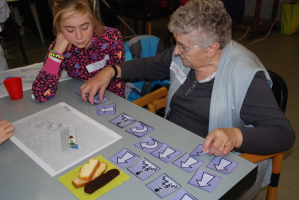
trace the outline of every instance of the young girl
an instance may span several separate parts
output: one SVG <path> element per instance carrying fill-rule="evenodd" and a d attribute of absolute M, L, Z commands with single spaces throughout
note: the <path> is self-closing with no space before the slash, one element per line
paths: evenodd
<path fill-rule="evenodd" d="M 63 69 L 67 71 L 69 75 L 73 78 L 85 81 L 93 77 L 104 67 L 120 63 L 124 61 L 124 44 L 121 33 L 117 29 L 105 27 L 99 19 L 93 9 L 93 0 L 49 0 L 49 4 L 52 9 L 53 17 L 54 34 L 56 35 L 56 39 L 50 46 L 45 61 L 44 67 L 37 76 L 33 84 L 32 89 L 34 95 L 37 101 L 42 102 L 49 100 L 55 96 L 58 86 L 58 80 Z M 125 82 L 117 79 L 112 79 L 107 89 L 121 97 L 125 97 L 124 90 L 125 86 Z"/>

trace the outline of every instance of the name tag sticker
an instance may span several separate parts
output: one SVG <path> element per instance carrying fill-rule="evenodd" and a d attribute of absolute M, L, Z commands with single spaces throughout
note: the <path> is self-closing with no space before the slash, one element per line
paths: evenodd
<path fill-rule="evenodd" d="M 170 68 L 175 74 L 176 78 L 178 79 L 181 84 L 183 84 L 185 81 L 187 77 L 186 76 L 176 63 L 172 62 Z"/>
<path fill-rule="evenodd" d="M 100 61 L 87 65 L 86 68 L 88 71 L 90 73 L 97 70 L 101 69 L 106 65 L 107 61 L 108 59 L 109 61 L 109 55 L 105 55 L 104 59 Z"/>

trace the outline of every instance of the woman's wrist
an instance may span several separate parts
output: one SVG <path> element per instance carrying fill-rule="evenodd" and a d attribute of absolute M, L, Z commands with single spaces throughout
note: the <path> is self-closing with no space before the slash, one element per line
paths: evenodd
<path fill-rule="evenodd" d="M 236 138 L 236 143 L 235 147 L 238 148 L 240 148 L 243 142 L 243 136 L 241 130 L 239 128 L 233 127 L 235 128 L 231 128 Z"/>
<path fill-rule="evenodd" d="M 117 65 L 107 65 L 109 66 L 105 67 L 105 70 L 108 70 L 104 72 L 107 73 L 108 73 L 110 78 L 110 79 L 119 78 L 121 77 L 121 70 L 119 66 Z"/>
<path fill-rule="evenodd" d="M 114 71 L 114 75 L 113 73 L 112 79 L 115 79 L 117 77 L 118 73 L 118 71 L 115 65 L 109 65 L 109 67 L 111 67 Z"/>

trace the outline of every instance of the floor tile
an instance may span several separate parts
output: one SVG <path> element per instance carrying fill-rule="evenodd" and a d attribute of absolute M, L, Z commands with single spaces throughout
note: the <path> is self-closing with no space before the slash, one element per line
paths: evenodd
<path fill-rule="evenodd" d="M 265 188 L 262 188 L 258 194 L 253 200 L 265 200 L 266 199 L 267 191 L 267 187 L 263 187 Z"/>
<path fill-rule="evenodd" d="M 287 56 L 287 57 L 282 60 L 282 62 L 284 62 L 290 64 L 297 65 L 298 67 L 299 59 L 299 51 L 295 52 Z"/>
<path fill-rule="evenodd" d="M 299 148 L 297 145 L 297 148 L 293 150 L 290 154 L 290 156 L 292 156 L 299 159 Z"/>
<path fill-rule="evenodd" d="M 299 50 L 299 46 L 298 46 L 299 44 L 294 43 L 294 41 L 291 41 L 287 40 L 281 43 L 275 44 L 277 45 L 272 46 L 272 48 L 278 50 L 283 53 L 286 53 L 290 55 L 293 54 Z"/>
<path fill-rule="evenodd" d="M 287 110 L 293 107 L 299 103 L 299 93 L 291 91 L 288 91 L 288 96 L 287 107 L 286 111 Z"/>
<path fill-rule="evenodd" d="M 279 182 L 289 188 L 297 192 L 298 194 L 299 190 L 299 172 L 298 174 L 299 159 L 292 156 L 289 156 L 283 160 L 282 168 L 280 176 L 280 180 Z"/>
<path fill-rule="evenodd" d="M 280 61 L 276 62 L 270 66 L 265 66 L 266 68 L 271 70 L 275 72 L 281 76 L 285 81 L 289 79 L 289 78 L 294 76 L 294 75 L 299 73 L 299 67 L 295 65 L 289 64 L 281 61 L 281 58 Z"/>
<path fill-rule="evenodd" d="M 277 196 L 276 200 L 298 200 L 299 192 L 296 190 L 294 190 L 282 184 L 279 184 L 278 189 Z"/>
<path fill-rule="evenodd" d="M 294 92 L 299 93 L 299 86 L 298 82 L 299 84 L 299 79 L 297 78 L 292 77 L 286 80 L 287 86 L 289 91 L 293 91 Z"/>
<path fill-rule="evenodd" d="M 271 46 L 270 45 L 274 46 L 278 44 L 285 43 L 285 42 L 290 40 L 290 38 L 291 37 L 287 36 L 280 34 L 280 33 L 279 29 L 278 31 L 272 31 L 270 35 L 264 40 L 263 40 L 265 45 Z"/>
<path fill-rule="evenodd" d="M 295 151 L 299 148 L 299 134 L 298 130 L 297 132 L 295 131 L 296 140 L 295 141 L 292 147 L 293 148 L 288 149 L 290 150 L 285 151 L 285 153 L 284 157 L 286 157 L 290 155 Z M 294 154 L 299 153 L 298 151 L 296 152 L 294 152 L 296 153 Z"/>
<path fill-rule="evenodd" d="M 299 112 L 299 103 L 296 104 L 291 108 Z"/>
<path fill-rule="evenodd" d="M 248 49 L 256 54 L 260 52 L 262 52 L 267 51 L 269 47 L 266 46 L 261 44 L 258 42 L 253 44 L 245 47 L 249 48 Z M 263 63 L 265 65 L 267 64 L 268 66 L 268 63 L 265 64 Z M 270 59 L 269 61 L 271 61 Z"/>
<path fill-rule="evenodd" d="M 298 121 L 299 117 L 299 112 L 295 110 L 291 109 L 290 109 L 288 110 L 287 110 L 285 114 L 286 116 L 290 121 L 292 126 L 295 131 L 295 132 L 299 132 L 299 125 Z"/>
<path fill-rule="evenodd" d="M 246 34 L 247 28 L 245 31 L 245 28 L 243 32 L 240 32 L 243 34 L 238 34 L 238 37 L 234 37 L 234 40 L 239 40 L 238 42 L 247 47 L 254 52 L 257 52 L 266 50 L 268 48 L 269 50 L 269 46 L 275 45 L 275 42 L 270 41 L 267 39 L 272 37 L 272 35 L 271 33 L 265 40 L 266 35 L 261 35 L 257 36 L 252 39 L 248 40 L 248 37 L 251 36 L 250 32 Z M 237 35 L 238 31 L 235 31 L 235 35 Z M 272 34 L 274 35 L 277 35 L 277 33 Z M 243 39 L 240 38 L 242 37 Z M 263 48 L 258 48 L 261 47 Z M 244 36 L 245 34 L 245 38 Z"/>
<path fill-rule="evenodd" d="M 299 73 L 297 73 L 292 76 L 294 78 L 295 78 L 299 79 Z M 299 63 L 298 62 L 298 64 L 299 64 Z M 298 66 L 297 65 L 297 67 L 298 67 Z"/>
<path fill-rule="evenodd" d="M 298 200 L 299 193 L 296 191 L 280 183 L 279 182 L 278 188 L 276 200 Z M 264 200 L 266 199 L 267 191 L 267 187 L 264 187 L 254 199 L 255 200 Z"/>
<path fill-rule="evenodd" d="M 275 65 L 277 63 L 284 59 L 288 54 L 283 52 L 280 52 L 276 50 L 265 50 L 267 51 L 263 51 L 256 53 L 256 54 L 266 68 L 269 66 Z"/>

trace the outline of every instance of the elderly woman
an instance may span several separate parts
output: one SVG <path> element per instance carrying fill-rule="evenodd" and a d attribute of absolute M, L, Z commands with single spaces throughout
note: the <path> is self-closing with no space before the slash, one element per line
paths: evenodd
<path fill-rule="evenodd" d="M 158 56 L 126 62 L 118 65 L 114 71 L 111 67 L 103 70 L 96 76 L 81 86 L 82 94 L 89 93 L 89 101 L 92 101 L 94 94 L 99 90 L 101 98 L 111 78 L 116 77 L 124 79 L 140 78 L 159 79 L 169 77 L 171 83 L 167 99 L 166 118 L 176 124 L 206 139 L 203 145 L 203 151 L 209 150 L 209 155 L 224 156 L 234 149 L 244 152 L 259 154 L 270 154 L 287 150 L 291 148 L 295 140 L 295 135 L 290 123 L 278 106 L 270 87 L 272 83 L 266 69 L 255 55 L 244 47 L 231 39 L 231 20 L 221 1 L 215 0 L 194 0 L 178 8 L 173 14 L 168 27 L 174 35 L 177 44 Z M 259 171 L 256 184 L 243 198 L 252 199 L 260 189 L 268 164 L 268 160 L 258 163 Z M 82 99 L 87 101 L 87 97 L 83 94 Z M 263 185 L 269 184 L 269 179 Z"/>

